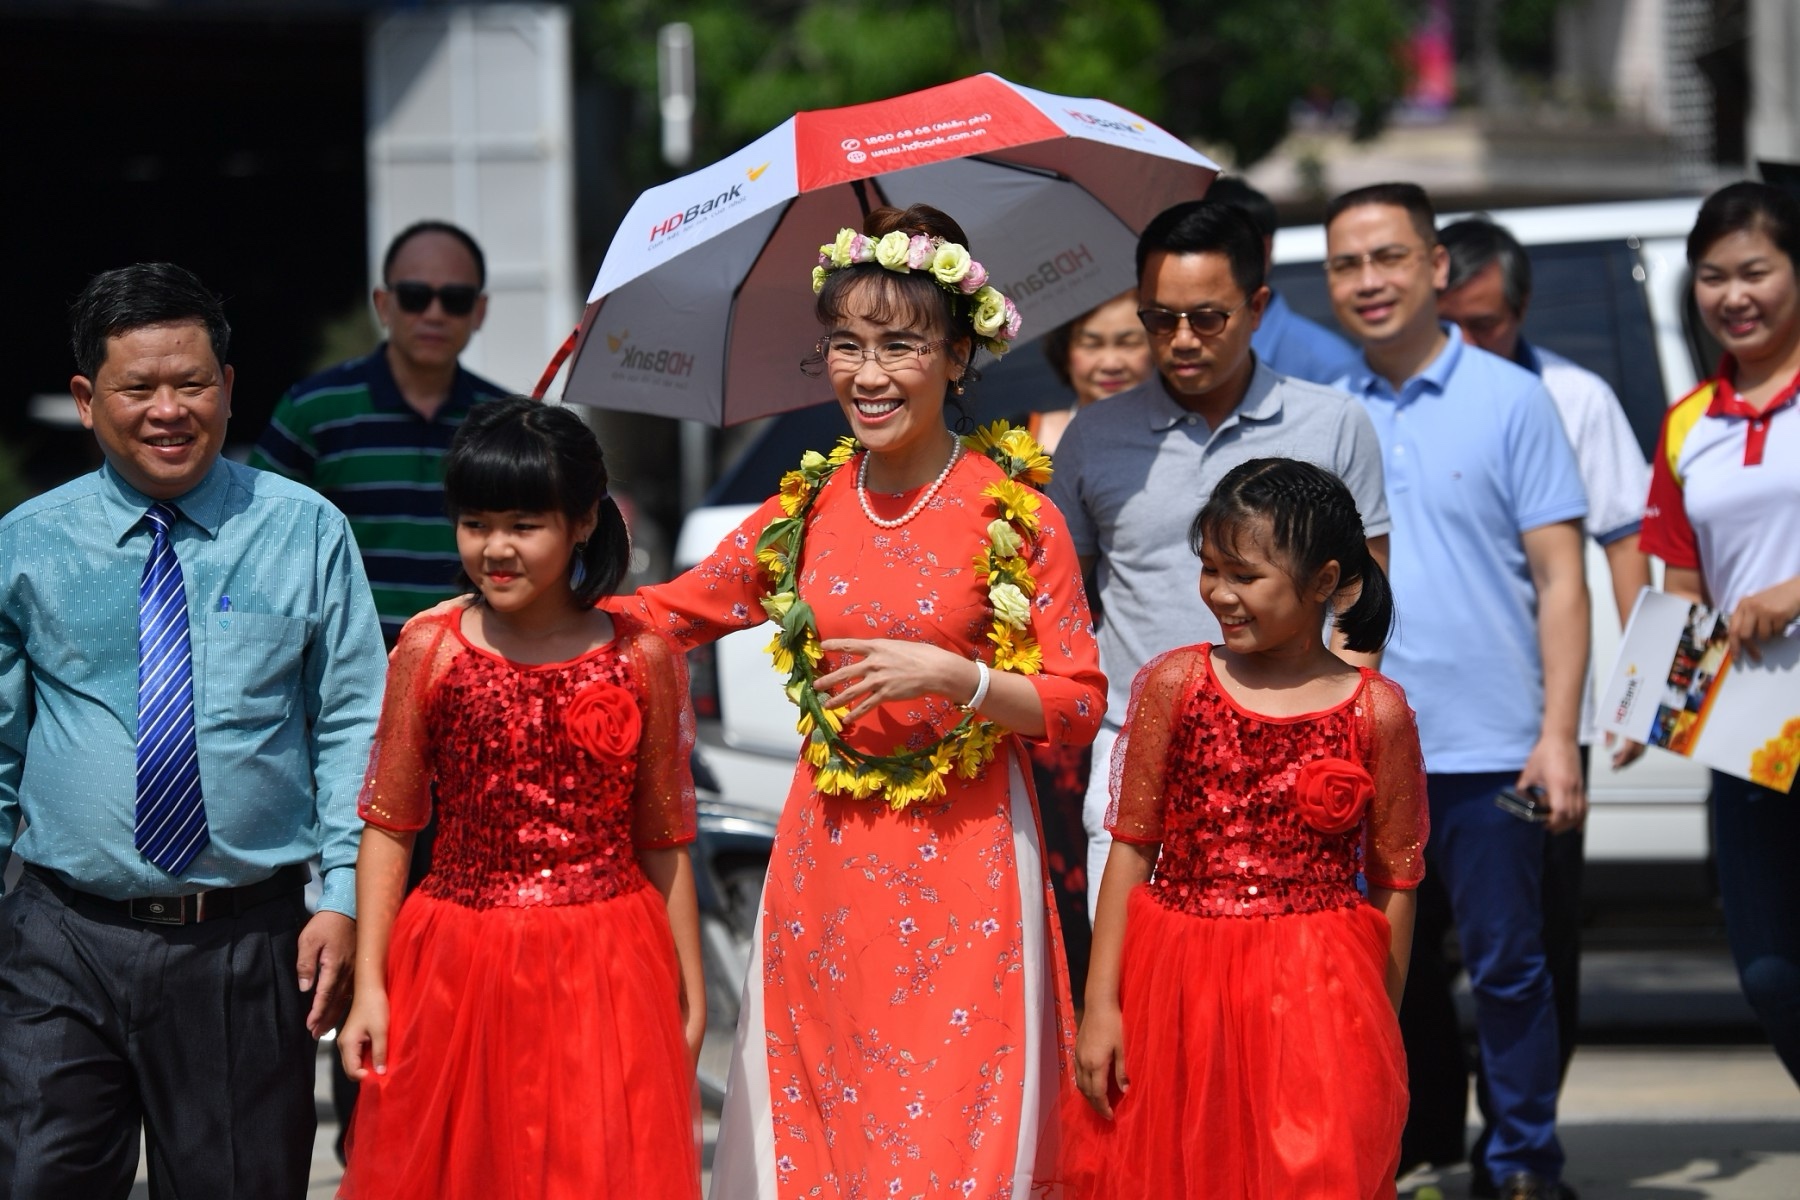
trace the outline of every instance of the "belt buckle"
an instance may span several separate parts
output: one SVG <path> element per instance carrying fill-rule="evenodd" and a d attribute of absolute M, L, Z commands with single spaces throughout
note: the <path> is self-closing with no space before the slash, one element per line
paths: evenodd
<path fill-rule="evenodd" d="M 129 914 L 132 919 L 145 923 L 178 926 L 188 924 L 186 897 L 171 897 L 154 897 L 135 899 L 129 902 Z M 203 910 L 203 897 L 197 897 L 195 921 L 201 919 L 200 915 Z"/>

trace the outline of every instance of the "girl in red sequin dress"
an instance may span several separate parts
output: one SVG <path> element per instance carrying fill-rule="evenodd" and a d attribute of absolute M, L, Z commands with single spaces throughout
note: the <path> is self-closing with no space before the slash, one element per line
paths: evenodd
<path fill-rule="evenodd" d="M 1379 649 L 1393 620 L 1385 574 L 1367 553 L 1361 521 L 1347 488 L 1331 473 L 1290 459 L 1257 459 L 1223 478 L 1192 528 L 1204 600 L 1222 625 L 1224 645 L 1179 648 L 1151 661 L 1136 678 L 1127 723 L 1114 755 L 1112 849 L 1101 886 L 1086 1004 L 1076 1052 L 1079 1094 L 1066 1103 L 1067 1173 L 1075 1196 L 1268 1200 L 1392 1197 L 1408 1092 L 1397 1015 L 1429 820 L 1416 727 L 1400 688 L 1376 672 L 1347 665 L 1326 647 L 1321 632 L 1334 597 L 1357 597 L 1335 620 L 1351 651 Z"/>
<path fill-rule="evenodd" d="M 570 411 L 524 401 L 480 405 L 461 427 L 445 461 L 445 486 L 465 572 L 481 593 L 473 604 L 425 614 L 408 623 L 393 653 L 381 723 L 359 810 L 367 823 L 358 860 L 359 920 L 355 1001 L 338 1043 L 347 1072 L 361 1084 L 340 1196 L 386 1200 L 593 1200 L 606 1197 L 690 1200 L 700 1194 L 692 1070 L 704 1024 L 696 900 L 686 848 L 696 828 L 688 760 L 692 725 L 680 657 L 637 622 L 592 608 L 622 577 L 629 543 L 593 435 Z M 431 873 L 401 902 L 412 840 L 436 801 L 440 823 Z"/>

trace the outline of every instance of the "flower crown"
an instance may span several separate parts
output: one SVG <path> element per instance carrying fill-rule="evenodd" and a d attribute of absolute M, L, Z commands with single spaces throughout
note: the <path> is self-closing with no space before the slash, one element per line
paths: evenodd
<path fill-rule="evenodd" d="M 1022 318 L 1011 299 L 989 284 L 987 268 L 972 258 L 965 246 L 936 237 L 892 231 L 876 239 L 844 227 L 837 234 L 835 242 L 820 247 L 819 262 L 811 274 L 814 294 L 821 291 L 830 273 L 860 263 L 874 263 L 896 273 L 927 271 L 936 283 L 953 297 L 953 308 L 966 299 L 971 323 L 980 345 L 998 357 L 1004 354 L 1019 332 Z"/>

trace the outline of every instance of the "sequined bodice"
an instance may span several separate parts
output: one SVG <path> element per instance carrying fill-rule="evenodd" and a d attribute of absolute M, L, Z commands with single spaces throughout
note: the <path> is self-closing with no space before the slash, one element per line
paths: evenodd
<path fill-rule="evenodd" d="M 1162 850 L 1151 886 L 1153 895 L 1168 907 L 1198 915 L 1241 916 L 1317 911 L 1356 903 L 1363 833 L 1361 825 L 1336 835 L 1322 834 L 1300 818 L 1289 796 L 1297 773 L 1307 762 L 1330 757 L 1354 759 L 1355 697 L 1324 713 L 1290 720 L 1258 717 L 1235 707 L 1206 670 L 1199 670 L 1173 721 L 1171 745 L 1182 749 L 1170 756 L 1165 779 Z"/>
<path fill-rule="evenodd" d="M 476 907 L 583 903 L 624 893 L 647 883 L 633 851 L 631 802 L 636 777 L 636 751 L 602 763 L 566 735 L 561 718 L 570 698 L 591 683 L 607 683 L 637 695 L 639 688 L 624 656 L 607 648 L 572 662 L 533 668 L 467 649 L 454 660 L 430 697 L 425 720 L 433 733 L 426 753 L 435 778 L 439 826 L 431 871 L 420 887 L 427 895 Z"/>

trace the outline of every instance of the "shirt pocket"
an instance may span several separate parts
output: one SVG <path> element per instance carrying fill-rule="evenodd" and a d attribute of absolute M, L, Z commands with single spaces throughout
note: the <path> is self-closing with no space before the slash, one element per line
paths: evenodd
<path fill-rule="evenodd" d="M 246 612 L 207 613 L 205 631 L 203 710 L 208 719 L 232 726 L 259 726 L 277 723 L 303 713 L 301 698 L 301 671 L 308 624 L 304 620 L 273 614 Z"/>

